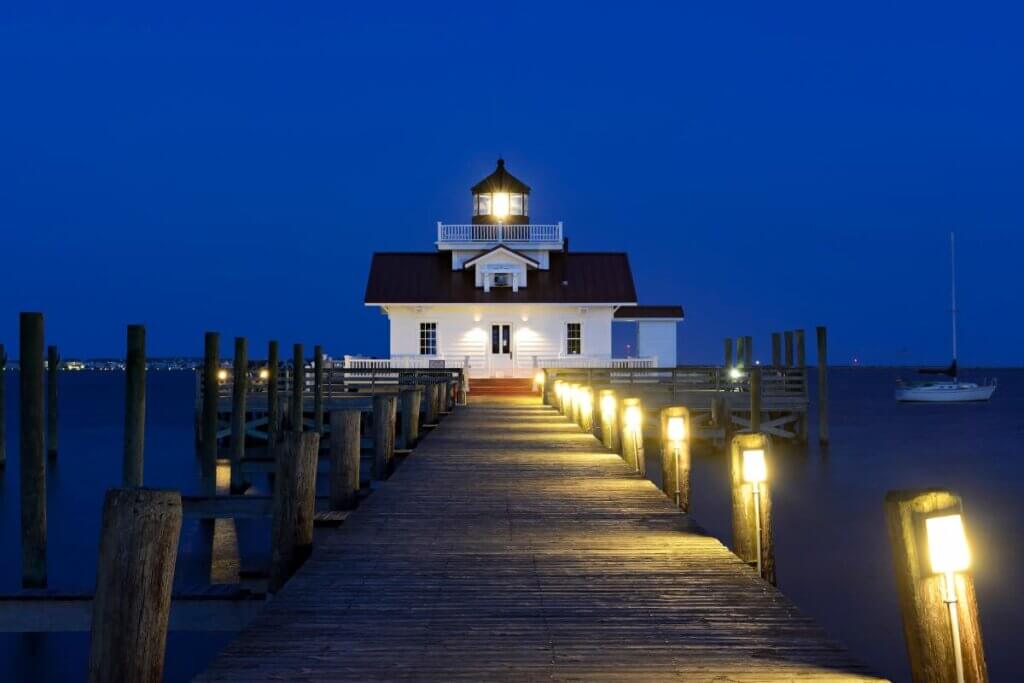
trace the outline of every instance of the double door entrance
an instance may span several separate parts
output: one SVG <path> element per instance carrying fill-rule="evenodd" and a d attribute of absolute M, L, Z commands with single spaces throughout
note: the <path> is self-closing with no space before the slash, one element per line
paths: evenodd
<path fill-rule="evenodd" d="M 514 368 L 512 334 L 512 323 L 495 323 L 490 325 L 490 336 L 488 348 L 488 361 L 489 373 L 491 377 L 509 377 L 514 376 Z"/>

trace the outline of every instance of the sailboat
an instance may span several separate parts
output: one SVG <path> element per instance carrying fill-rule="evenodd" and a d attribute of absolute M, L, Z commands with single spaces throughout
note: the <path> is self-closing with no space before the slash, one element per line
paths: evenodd
<path fill-rule="evenodd" d="M 959 381 L 957 357 L 957 316 L 955 266 L 955 235 L 950 232 L 951 261 L 952 329 L 952 344 L 953 358 L 951 364 L 945 368 L 924 368 L 918 371 L 923 374 L 940 375 L 948 378 L 908 383 L 898 380 L 898 385 L 895 391 L 895 399 L 900 402 L 940 402 L 947 403 L 988 401 L 996 390 L 996 382 L 992 381 L 981 384 Z"/>

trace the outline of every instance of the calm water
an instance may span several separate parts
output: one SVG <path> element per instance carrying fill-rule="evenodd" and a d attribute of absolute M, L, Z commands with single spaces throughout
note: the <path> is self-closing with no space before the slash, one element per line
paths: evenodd
<path fill-rule="evenodd" d="M 1024 473 L 1017 445 L 1024 434 L 1024 370 L 999 370 L 1000 389 L 989 404 L 953 406 L 897 406 L 890 398 L 896 370 L 838 369 L 830 372 L 832 445 L 826 452 L 818 449 L 814 432 L 809 450 L 778 453 L 772 470 L 779 586 L 790 598 L 879 672 L 901 682 L 908 678 L 882 506 L 884 494 L 890 488 L 949 486 L 963 495 L 975 559 L 975 574 L 992 680 L 1011 680 L 1019 669 L 1015 648 L 1023 623 L 1024 597 L 1015 589 L 1024 583 L 1024 555 L 1015 543 L 1024 533 L 1024 507 L 1021 484 Z M 62 590 L 91 590 L 94 582 L 100 511 L 104 490 L 119 483 L 124 376 L 101 373 L 62 374 L 60 456 L 48 472 L 49 558 L 50 587 Z M 193 379 L 191 373 L 149 373 L 145 477 L 148 485 L 196 491 L 199 473 L 192 445 Z M 0 635 L 0 680 L 63 681 L 84 680 L 89 634 Z M 8 376 L 8 466 L 0 478 L 0 591 L 15 592 L 20 584 L 17 431 L 17 374 Z M 697 452 L 694 465 L 693 515 L 713 534 L 727 541 L 730 533 L 728 472 L 725 458 Z M 168 682 L 189 680 L 230 639 L 231 634 L 170 634 L 166 670 Z M 205 534 L 198 522 L 184 522 L 176 582 L 187 585 L 203 581 L 210 563 Z M 265 553 L 267 530 L 263 523 L 238 523 L 243 554 Z"/>

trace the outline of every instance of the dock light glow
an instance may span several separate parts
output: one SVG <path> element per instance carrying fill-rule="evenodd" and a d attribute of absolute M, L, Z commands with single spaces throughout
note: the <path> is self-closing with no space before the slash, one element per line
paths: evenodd
<path fill-rule="evenodd" d="M 950 514 L 927 517 L 925 523 L 931 568 L 933 572 L 944 575 L 944 600 L 948 607 L 954 651 L 954 662 L 958 683 L 964 683 L 964 671 L 958 614 L 958 597 L 956 588 L 955 573 L 965 571 L 969 568 L 971 559 L 961 514 Z"/>
<path fill-rule="evenodd" d="M 683 416 L 671 416 L 667 418 L 666 432 L 667 430 L 667 437 L 673 452 L 674 467 L 675 475 L 675 490 L 674 495 L 675 505 L 679 508 L 681 501 L 680 460 L 682 444 L 686 436 L 685 425 L 685 420 Z"/>
<path fill-rule="evenodd" d="M 602 414 L 605 419 L 609 419 L 613 415 L 616 408 L 616 401 L 613 395 L 607 394 L 601 398 L 600 406 Z"/>
<path fill-rule="evenodd" d="M 534 388 L 537 389 L 541 389 L 544 387 L 546 378 L 544 371 L 538 371 L 534 376 L 533 380 Z"/>
<path fill-rule="evenodd" d="M 259 378 L 264 381 L 268 380 L 270 376 L 269 368 L 262 368 L 259 373 Z"/>
<path fill-rule="evenodd" d="M 631 430 L 635 432 L 641 425 L 642 417 L 641 411 L 639 406 L 631 405 L 626 408 L 625 413 L 625 418 L 626 426 Z"/>
<path fill-rule="evenodd" d="M 683 417 L 679 416 L 675 416 L 673 417 L 669 417 L 667 423 L 667 436 L 670 441 L 676 443 L 683 441 L 685 438 L 685 422 Z"/>
<path fill-rule="evenodd" d="M 754 509 L 755 537 L 756 567 L 759 577 L 762 573 L 761 513 L 760 496 L 760 484 L 767 479 L 767 471 L 765 459 L 765 453 L 763 449 L 743 450 L 743 480 L 752 485 Z"/>
<path fill-rule="evenodd" d="M 739 380 L 742 376 L 742 372 L 738 368 L 734 367 L 729 369 L 729 378 L 733 380 Z"/>
<path fill-rule="evenodd" d="M 217 379 L 222 382 L 227 380 L 229 375 L 228 371 L 225 369 L 220 369 L 217 373 Z"/>

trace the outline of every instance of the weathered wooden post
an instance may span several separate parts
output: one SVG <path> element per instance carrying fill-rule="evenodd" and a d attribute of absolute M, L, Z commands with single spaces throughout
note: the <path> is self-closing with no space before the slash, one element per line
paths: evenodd
<path fill-rule="evenodd" d="M 104 501 L 96 586 L 92 615 L 89 678 L 90 683 L 122 682 L 127 683 L 148 683 L 162 680 L 173 580 L 182 519 L 181 498 L 179 492 L 136 488 L 108 490 Z"/>
<path fill-rule="evenodd" d="M 802 368 L 806 368 L 805 332 L 803 329 L 794 330 L 794 339 L 796 350 L 796 367 Z"/>
<path fill-rule="evenodd" d="M 444 393 L 443 384 L 439 382 L 436 382 L 432 385 L 434 390 L 435 412 L 439 422 L 445 413 L 444 404 Z"/>
<path fill-rule="evenodd" d="M 245 457 L 246 435 L 247 394 L 248 390 L 248 367 L 247 340 L 243 337 L 235 337 L 235 343 L 232 378 L 231 450 L 230 455 L 230 492 L 236 494 L 244 492 L 245 487 L 242 471 L 242 461 Z"/>
<path fill-rule="evenodd" d="M 55 345 L 50 345 L 47 349 L 47 362 L 46 425 L 47 431 L 46 440 L 47 456 L 52 459 L 57 457 L 58 453 L 58 377 L 60 362 L 58 350 Z"/>
<path fill-rule="evenodd" d="M 303 344 L 294 344 L 293 348 L 292 401 L 290 418 L 292 431 L 300 432 L 304 431 L 304 408 L 305 376 Z"/>
<path fill-rule="evenodd" d="M 771 367 L 777 367 L 781 366 L 781 335 L 777 332 L 773 332 L 771 335 Z"/>
<path fill-rule="evenodd" d="M 662 409 L 660 415 L 662 490 L 683 512 L 689 512 L 690 504 L 690 473 L 691 469 L 690 440 L 692 426 L 688 409 L 682 406 L 670 406 Z"/>
<path fill-rule="evenodd" d="M 314 430 L 322 435 L 324 422 L 323 411 L 323 354 L 321 345 L 315 345 L 314 350 Z"/>
<path fill-rule="evenodd" d="M 467 405 L 467 394 L 468 376 L 465 370 L 463 371 L 458 382 L 458 405 Z M 468 369 L 468 362 L 466 366 Z"/>
<path fill-rule="evenodd" d="M 885 499 L 885 509 L 905 639 L 913 682 L 918 683 L 957 683 L 959 670 L 965 683 L 983 683 L 988 680 L 976 595 L 972 575 L 968 572 L 969 556 L 963 525 L 962 501 L 960 497 L 945 489 L 889 491 Z"/>
<path fill-rule="evenodd" d="M 126 372 L 126 393 L 122 482 L 123 487 L 141 487 L 143 483 L 145 419 L 146 411 L 146 368 L 145 327 L 141 325 L 129 325 L 127 329 Z"/>
<path fill-rule="evenodd" d="M 744 356 L 745 354 L 744 363 L 745 367 L 749 367 L 753 366 L 753 337 L 748 335 L 744 337 Z"/>
<path fill-rule="evenodd" d="M 315 432 L 302 432 L 292 431 L 284 434 L 282 445 L 277 451 L 277 474 L 274 492 L 273 504 L 271 565 L 268 591 L 276 594 L 311 554 L 315 508 L 316 477 L 320 435 Z"/>
<path fill-rule="evenodd" d="M 733 366 L 733 343 L 731 338 L 724 338 L 724 363 L 723 367 L 726 372 Z"/>
<path fill-rule="evenodd" d="M 829 441 L 828 416 L 827 363 L 827 329 L 823 326 L 816 327 L 817 339 L 818 385 L 819 442 L 826 445 Z"/>
<path fill-rule="evenodd" d="M 389 475 L 389 471 L 394 454 L 396 424 L 395 426 L 397 402 L 396 396 L 392 394 L 377 394 L 373 398 L 374 442 L 374 466 L 373 477 L 377 480 L 386 479 Z"/>
<path fill-rule="evenodd" d="M 46 540 L 47 535 L 44 424 L 44 378 L 43 374 L 44 336 L 43 314 L 39 313 L 20 313 L 20 470 L 22 573 L 22 586 L 28 588 L 41 588 L 47 585 Z"/>
<path fill-rule="evenodd" d="M 438 419 L 436 411 L 437 407 L 437 403 L 433 384 L 425 384 L 423 387 L 424 396 L 423 401 L 423 422 L 424 426 L 436 426 Z"/>
<path fill-rule="evenodd" d="M 735 365 L 741 367 L 746 367 L 745 337 L 736 337 L 736 354 Z"/>
<path fill-rule="evenodd" d="M 360 446 L 361 434 L 360 429 L 361 411 L 357 409 L 335 410 L 330 412 L 330 474 L 329 487 L 330 505 L 333 510 L 349 510 L 356 507 L 358 490 L 360 485 Z"/>
<path fill-rule="evenodd" d="M 804 392 L 807 397 L 808 383 L 806 364 L 805 333 L 803 329 L 794 330 L 794 338 L 796 349 L 796 367 L 800 369 Z M 807 443 L 809 428 L 809 416 L 806 404 L 805 409 L 801 415 L 797 427 L 797 436 L 799 441 L 803 443 Z"/>
<path fill-rule="evenodd" d="M 761 368 L 756 366 L 750 369 L 749 374 L 750 423 L 749 431 L 756 432 L 760 430 L 761 414 Z"/>
<path fill-rule="evenodd" d="M 0 467 L 4 467 L 6 463 L 6 379 L 6 371 L 7 355 L 3 345 L 0 343 Z"/>
<path fill-rule="evenodd" d="M 218 430 L 219 360 L 219 334 L 215 332 L 206 332 L 204 342 L 203 391 L 201 469 L 207 495 L 216 495 L 216 465 L 218 457 L 218 443 L 217 434 Z"/>
<path fill-rule="evenodd" d="M 611 389 L 607 389 L 599 391 L 600 425 L 600 432 L 603 445 L 610 450 L 617 453 L 621 453 L 621 436 L 618 421 L 618 409 L 615 391 Z"/>
<path fill-rule="evenodd" d="M 583 386 L 580 390 L 579 424 L 582 430 L 587 433 L 592 433 L 594 429 L 594 419 L 593 415 L 594 409 L 594 397 L 593 390 L 588 386 Z"/>
<path fill-rule="evenodd" d="M 732 523 L 733 552 L 744 561 L 759 569 L 762 578 L 774 585 L 776 581 L 776 574 L 772 525 L 772 508 L 770 490 L 767 480 L 767 462 L 770 462 L 770 441 L 766 435 L 758 433 L 735 434 L 731 443 Z"/>
<path fill-rule="evenodd" d="M 794 367 L 794 331 L 784 331 L 785 367 Z"/>
<path fill-rule="evenodd" d="M 646 473 L 643 445 L 643 409 L 639 397 L 624 398 L 621 402 L 621 412 L 619 418 L 621 429 L 620 441 L 624 460 L 642 475 Z"/>
<path fill-rule="evenodd" d="M 268 345 L 267 378 L 267 455 L 272 457 L 277 441 L 280 428 L 279 366 L 279 346 L 278 341 L 270 341 Z"/>
<path fill-rule="evenodd" d="M 400 392 L 401 409 L 401 425 L 399 446 L 406 450 L 412 449 L 416 444 L 419 433 L 419 421 L 420 405 L 422 398 L 422 390 L 416 389 L 407 389 Z"/>

